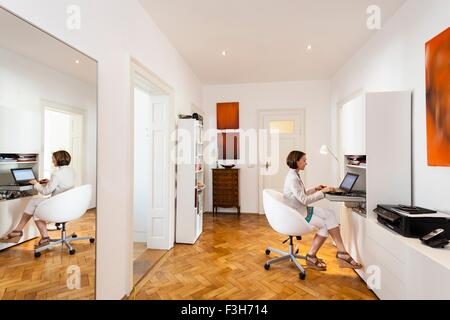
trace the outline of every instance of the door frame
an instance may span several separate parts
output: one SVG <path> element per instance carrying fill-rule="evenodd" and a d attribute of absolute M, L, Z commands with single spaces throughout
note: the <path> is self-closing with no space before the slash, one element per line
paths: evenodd
<path fill-rule="evenodd" d="M 300 139 L 300 143 L 306 146 L 305 141 L 306 141 L 305 136 L 306 132 L 305 127 L 306 119 L 305 121 L 306 113 L 305 108 L 297 108 L 295 109 L 263 109 L 258 111 L 258 116 L 259 120 L 258 131 L 264 129 L 264 116 L 271 115 L 290 115 L 294 114 L 300 116 L 301 135 Z M 259 156 L 259 144 L 258 147 L 258 162 L 257 166 L 258 182 L 258 212 L 260 215 L 264 215 L 262 193 L 263 189 L 264 179 L 260 172 L 264 165 L 263 165 Z"/>
<path fill-rule="evenodd" d="M 163 191 L 168 193 L 167 204 L 169 213 L 167 229 L 168 241 L 161 249 L 169 250 L 174 246 L 175 224 L 175 165 L 171 159 L 171 152 L 175 146 L 175 142 L 172 138 L 172 135 L 175 130 L 175 92 L 173 88 L 158 76 L 146 67 L 135 58 L 131 57 L 130 60 L 130 147 L 130 183 L 129 187 L 131 191 L 131 195 L 129 202 L 128 230 L 129 255 L 128 260 L 130 267 L 130 278 L 133 279 L 133 246 L 134 242 L 133 237 L 134 201 L 133 203 L 134 187 L 134 91 L 136 75 L 138 75 L 153 85 L 157 87 L 168 96 L 168 109 L 166 125 L 168 136 L 167 158 L 170 164 L 167 166 L 168 176 L 168 190 Z"/>

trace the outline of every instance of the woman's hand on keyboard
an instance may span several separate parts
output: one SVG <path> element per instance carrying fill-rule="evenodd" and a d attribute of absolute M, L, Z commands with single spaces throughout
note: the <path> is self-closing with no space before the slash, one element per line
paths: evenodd
<path fill-rule="evenodd" d="M 321 190 L 323 193 L 336 192 L 336 188 L 332 187 L 327 187 Z"/>

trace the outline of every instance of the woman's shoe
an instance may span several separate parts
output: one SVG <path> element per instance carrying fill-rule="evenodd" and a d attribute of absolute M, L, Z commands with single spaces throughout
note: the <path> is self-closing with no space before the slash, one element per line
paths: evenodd
<path fill-rule="evenodd" d="M 38 249 L 46 246 L 50 244 L 51 243 L 51 239 L 48 237 L 45 237 L 41 238 L 41 239 L 37 245 L 35 245 L 35 249 Z"/>
<path fill-rule="evenodd" d="M 326 265 L 323 260 L 314 255 L 311 255 L 307 254 L 306 256 L 306 260 L 308 267 L 317 270 L 322 271 L 326 271 Z"/>
<path fill-rule="evenodd" d="M 18 243 L 23 236 L 23 231 L 19 231 L 15 230 L 11 232 L 5 237 L 0 239 L 0 243 Z"/>
<path fill-rule="evenodd" d="M 359 269 L 363 268 L 363 266 L 359 263 L 354 260 L 347 252 L 337 252 L 336 257 L 338 261 L 340 267 L 342 268 Z"/>

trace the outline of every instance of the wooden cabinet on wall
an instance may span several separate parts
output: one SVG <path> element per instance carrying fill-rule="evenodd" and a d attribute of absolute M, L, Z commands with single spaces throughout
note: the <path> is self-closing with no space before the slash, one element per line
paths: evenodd
<path fill-rule="evenodd" d="M 240 214 L 239 184 L 239 169 L 213 169 L 213 214 L 217 213 L 219 208 L 236 208 L 239 216 Z"/>

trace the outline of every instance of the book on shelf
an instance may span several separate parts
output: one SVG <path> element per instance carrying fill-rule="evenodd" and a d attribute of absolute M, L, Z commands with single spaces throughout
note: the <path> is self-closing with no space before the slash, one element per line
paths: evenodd
<path fill-rule="evenodd" d="M 0 162 L 7 162 L 16 161 L 18 157 L 16 154 L 0 154 Z"/>

